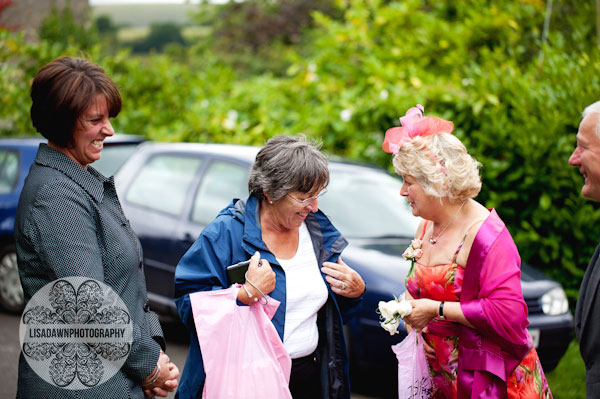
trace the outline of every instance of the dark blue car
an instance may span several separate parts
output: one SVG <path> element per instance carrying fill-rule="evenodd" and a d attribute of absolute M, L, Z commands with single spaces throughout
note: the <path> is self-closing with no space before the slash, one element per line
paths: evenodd
<path fill-rule="evenodd" d="M 30 166 L 34 161 L 39 144 L 43 140 L 34 138 L 25 139 L 8 139 L 0 140 L 0 306 L 11 312 L 20 312 L 23 308 L 23 292 L 19 279 L 13 234 L 15 213 L 21 191 Z"/>
<path fill-rule="evenodd" d="M 204 228 L 232 198 L 246 198 L 249 168 L 258 152 L 258 147 L 211 144 L 173 143 L 147 143 L 143 143 L 116 175 L 117 189 L 126 215 L 142 243 L 149 298 L 153 308 L 164 316 L 178 317 L 173 300 L 174 288 L 173 275 L 178 261 Z M 399 194 L 401 181 L 383 169 L 341 161 L 331 161 L 330 165 L 331 177 L 327 193 L 319 201 L 319 206 L 350 242 L 342 256 L 346 263 L 360 273 L 366 282 L 367 291 L 358 314 L 347 326 L 347 337 L 353 370 L 395 370 L 397 362 L 390 348 L 405 336 L 405 330 L 393 337 L 381 328 L 375 311 L 380 300 L 386 301 L 403 293 L 405 278 L 409 265 L 400 255 L 410 243 L 419 221 L 412 214 L 406 202 Z M 530 330 L 545 370 L 549 371 L 555 367 L 572 339 L 572 319 L 565 294 L 561 286 L 533 268 L 523 265 L 522 270 L 523 293 L 529 309 Z"/>
<path fill-rule="evenodd" d="M 15 138 L 13 139 L 0 139 L 0 308 L 15 313 L 20 312 L 24 307 L 23 291 L 19 279 L 13 233 L 14 229 L 14 219 L 19 198 L 25 179 L 34 160 L 40 143 L 45 142 L 42 138 Z M 106 176 L 112 176 L 118 169 L 130 156 L 140 142 L 144 141 L 143 137 L 132 135 L 116 134 L 105 141 L 101 159 L 92 165 Z"/>

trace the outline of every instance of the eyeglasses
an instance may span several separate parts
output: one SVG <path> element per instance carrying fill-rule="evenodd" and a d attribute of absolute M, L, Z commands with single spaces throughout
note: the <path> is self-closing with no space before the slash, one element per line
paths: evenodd
<path fill-rule="evenodd" d="M 300 199 L 296 198 L 290 194 L 287 195 L 298 203 L 303 205 L 307 205 L 309 203 L 322 197 L 327 191 L 326 189 L 324 190 L 322 190 L 318 195 L 304 199 Z"/>

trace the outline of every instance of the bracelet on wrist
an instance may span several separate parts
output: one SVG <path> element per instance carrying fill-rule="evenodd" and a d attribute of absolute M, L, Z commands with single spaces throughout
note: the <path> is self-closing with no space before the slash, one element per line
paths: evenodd
<path fill-rule="evenodd" d="M 444 306 L 445 302 L 443 301 L 441 302 L 440 303 L 438 313 L 438 317 L 443 320 L 445 319 L 445 317 L 443 311 Z"/>
<path fill-rule="evenodd" d="M 157 380 L 158 380 L 161 370 L 161 367 L 159 363 L 157 363 L 156 366 L 155 371 L 151 377 L 147 380 L 146 385 L 148 385 L 152 384 Z"/>
<path fill-rule="evenodd" d="M 268 304 L 268 300 L 265 294 L 254 284 L 249 280 L 247 276 L 248 272 L 246 270 L 245 276 L 245 280 L 255 289 L 262 295 L 262 299 L 264 299 L 264 302 L 261 301 L 261 304 L 265 305 Z M 249 292 L 247 291 L 246 291 L 247 293 Z"/>
<path fill-rule="evenodd" d="M 246 284 L 242 284 L 242 287 L 246 293 L 249 299 L 255 301 L 253 302 L 257 302 L 258 300 L 258 298 L 252 295 L 245 285 Z"/>

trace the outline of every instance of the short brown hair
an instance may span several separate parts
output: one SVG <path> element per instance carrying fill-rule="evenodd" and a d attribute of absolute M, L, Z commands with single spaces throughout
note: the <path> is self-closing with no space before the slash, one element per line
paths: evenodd
<path fill-rule="evenodd" d="M 96 96 L 100 94 L 104 95 L 106 99 L 110 117 L 116 117 L 121 110 L 122 100 L 116 84 L 107 76 L 102 68 L 93 63 L 81 58 L 61 57 L 50 62 L 39 71 L 33 81 L 30 94 L 32 101 L 30 114 L 32 123 L 36 130 L 51 142 L 61 147 L 65 147 L 71 143 L 76 125 L 84 111 L 89 108 Z"/>

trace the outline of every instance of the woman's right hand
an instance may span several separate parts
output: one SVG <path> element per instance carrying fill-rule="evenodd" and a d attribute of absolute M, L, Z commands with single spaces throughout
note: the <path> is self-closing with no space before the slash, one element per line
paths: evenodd
<path fill-rule="evenodd" d="M 413 308 L 410 314 L 405 317 L 404 318 L 405 323 L 409 323 L 411 327 L 415 328 L 419 331 L 426 327 L 431 320 L 436 317 L 439 305 L 439 302 L 426 298 L 422 298 L 418 299 L 409 300 Z"/>
<path fill-rule="evenodd" d="M 264 259 L 260 259 L 260 253 L 257 251 L 251 258 L 249 267 L 246 276 L 247 280 L 244 284 L 245 288 L 252 294 L 253 298 L 257 298 L 260 299 L 261 295 L 252 285 L 252 284 L 257 287 L 266 295 L 270 293 L 274 290 L 276 282 L 276 276 L 268 261 Z M 253 299 L 243 300 L 238 296 L 242 302 L 249 304 L 253 303 Z M 243 288 L 240 292 L 244 292 Z M 243 297 L 247 297 L 245 293 Z"/>

